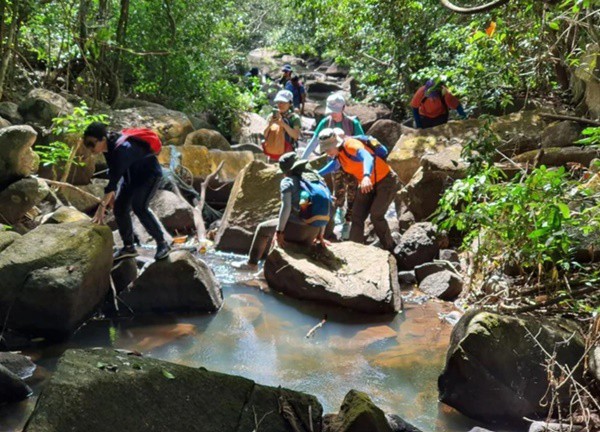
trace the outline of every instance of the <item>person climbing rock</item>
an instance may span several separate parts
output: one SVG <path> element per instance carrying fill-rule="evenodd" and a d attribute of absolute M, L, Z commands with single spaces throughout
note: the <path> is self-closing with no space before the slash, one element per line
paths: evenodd
<path fill-rule="evenodd" d="M 392 251 L 394 247 L 394 242 L 385 215 L 396 194 L 400 187 L 400 182 L 396 174 L 383 158 L 388 154 L 386 148 L 380 144 L 375 148 L 369 142 L 352 137 L 343 137 L 332 128 L 326 128 L 321 131 L 318 137 L 320 145 L 320 150 L 328 155 L 331 160 L 318 172 L 322 176 L 340 169 L 354 177 L 359 184 L 358 192 L 354 202 L 349 239 L 360 244 L 365 242 L 364 228 L 366 219 L 370 216 L 381 245 L 385 250 Z"/>
<path fill-rule="evenodd" d="M 291 79 L 292 78 L 293 70 L 292 66 L 290 64 L 286 64 L 282 67 L 281 71 L 282 75 L 278 82 L 281 87 L 285 89 L 287 84 Z"/>
<path fill-rule="evenodd" d="M 281 206 L 278 219 L 269 220 L 258 225 L 254 235 L 247 262 L 232 263 L 236 268 L 256 268 L 258 261 L 266 257 L 271 244 L 275 243 L 280 247 L 286 247 L 287 242 L 307 245 L 318 244 L 324 246 L 328 244 L 324 239 L 324 229 L 331 216 L 332 204 L 332 198 L 327 187 L 318 173 L 308 167 L 308 161 L 299 159 L 295 152 L 290 152 L 283 155 L 279 161 L 279 166 L 285 177 L 280 182 Z"/>
<path fill-rule="evenodd" d="M 295 151 L 297 141 L 300 136 L 301 124 L 301 120 L 299 116 L 293 112 L 292 104 L 293 100 L 293 93 L 287 90 L 281 90 L 277 94 L 273 102 L 278 106 L 268 118 L 268 125 L 264 132 L 265 139 L 263 143 L 263 152 L 272 160 L 277 161 L 283 154 L 291 151 Z"/>
<path fill-rule="evenodd" d="M 321 120 L 315 129 L 313 137 L 304 151 L 302 158 L 307 159 L 315 150 L 318 144 L 318 137 L 320 132 L 326 128 L 338 128 L 342 130 L 346 136 L 351 136 L 364 135 L 364 131 L 360 121 L 356 118 L 352 118 L 344 113 L 346 102 L 344 96 L 339 93 L 334 93 L 328 97 L 326 105 L 326 117 Z M 344 223 L 342 229 L 342 239 L 347 240 L 349 236 L 353 205 L 358 184 L 354 177 L 341 170 L 333 174 L 334 193 L 336 198 L 335 203 L 336 208 L 342 210 L 346 207 L 344 218 Z M 332 234 L 333 230 L 333 223 L 331 223 L 327 230 L 329 238 Z"/>
<path fill-rule="evenodd" d="M 160 151 L 160 141 L 156 135 L 146 129 L 134 129 L 126 130 L 121 133 L 108 132 L 106 124 L 94 122 L 85 129 L 83 138 L 85 147 L 95 154 L 104 153 L 109 170 L 109 182 L 105 189 L 105 194 L 92 221 L 103 225 L 107 207 L 113 207 L 116 221 L 124 246 L 113 255 L 114 260 L 138 256 L 134 243 L 134 233 L 130 212 L 133 211 L 148 233 L 155 239 L 157 247 L 155 259 L 159 260 L 166 257 L 171 249 L 165 240 L 160 225 L 155 216 L 149 209 L 149 204 L 159 185 L 162 177 L 162 170 L 155 153 Z"/>
<path fill-rule="evenodd" d="M 416 128 L 425 129 L 444 124 L 448 122 L 449 114 L 450 109 L 456 110 L 463 120 L 467 118 L 466 114 L 460 102 L 447 88 L 443 80 L 436 78 L 427 81 L 425 85 L 419 88 L 413 97 L 411 103 Z"/>
<path fill-rule="evenodd" d="M 286 85 L 285 89 L 290 91 L 293 95 L 293 107 L 298 110 L 299 113 L 302 117 L 304 114 L 305 105 L 306 97 L 306 91 L 304 86 L 297 75 L 293 75 L 290 81 Z"/>

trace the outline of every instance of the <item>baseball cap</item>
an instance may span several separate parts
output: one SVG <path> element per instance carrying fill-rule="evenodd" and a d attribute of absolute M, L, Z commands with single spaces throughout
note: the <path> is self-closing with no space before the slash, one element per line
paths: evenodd
<path fill-rule="evenodd" d="M 291 91 L 287 90 L 282 90 L 277 93 L 277 94 L 274 100 L 275 103 L 281 102 L 286 103 L 292 103 L 293 101 L 293 95 Z"/>

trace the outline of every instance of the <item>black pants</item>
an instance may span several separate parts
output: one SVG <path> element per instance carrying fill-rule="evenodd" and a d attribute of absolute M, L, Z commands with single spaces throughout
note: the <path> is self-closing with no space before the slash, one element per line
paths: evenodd
<path fill-rule="evenodd" d="M 446 113 L 440 116 L 434 118 L 424 117 L 426 116 L 421 116 L 421 120 L 422 128 L 425 129 L 441 125 L 447 123 L 449 118 L 449 114 L 447 111 Z"/>
<path fill-rule="evenodd" d="M 153 237 L 157 244 L 165 241 L 160 225 L 155 216 L 149 209 L 149 202 L 154 195 L 160 183 L 161 177 L 150 177 L 139 184 L 133 185 L 127 183 L 123 183 L 116 196 L 114 208 L 114 214 L 121 237 L 125 246 L 133 246 L 134 242 L 134 235 L 132 221 L 130 212 L 133 211 L 148 233 Z"/>

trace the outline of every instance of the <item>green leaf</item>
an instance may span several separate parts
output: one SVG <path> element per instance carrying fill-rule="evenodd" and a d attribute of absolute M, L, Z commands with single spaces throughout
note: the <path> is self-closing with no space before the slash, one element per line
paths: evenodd
<path fill-rule="evenodd" d="M 562 203 L 557 203 L 559 204 L 556 204 L 564 219 L 569 219 L 570 217 L 570 210 L 568 206 L 566 204 Z"/>
<path fill-rule="evenodd" d="M 165 369 L 162 369 L 162 373 L 164 377 L 171 380 L 175 379 L 175 377 L 172 373 Z"/>
<path fill-rule="evenodd" d="M 555 21 L 552 21 L 548 23 L 548 26 L 552 29 L 558 31 L 560 28 L 559 23 Z"/>

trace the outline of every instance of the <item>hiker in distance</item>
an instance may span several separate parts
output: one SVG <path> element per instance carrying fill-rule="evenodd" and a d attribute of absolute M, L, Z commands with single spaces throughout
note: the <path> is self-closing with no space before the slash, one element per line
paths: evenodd
<path fill-rule="evenodd" d="M 392 238 L 390 229 L 385 217 L 387 211 L 401 185 L 397 175 L 386 162 L 387 150 L 381 143 L 371 137 L 366 136 L 346 137 L 341 129 L 326 128 L 318 135 L 321 152 L 327 154 L 331 161 L 318 172 L 322 176 L 340 170 L 350 174 L 356 179 L 359 185 L 357 194 L 354 202 L 349 240 L 363 244 L 365 243 L 365 221 L 369 215 L 376 233 L 384 250 L 393 251 L 395 244 Z"/>
<path fill-rule="evenodd" d="M 419 88 L 412 98 L 411 104 L 416 128 L 424 129 L 444 124 L 448 122 L 450 109 L 456 110 L 462 119 L 466 119 L 467 116 L 460 102 L 449 90 L 443 80 L 439 78 L 427 80 L 425 85 Z"/>
<path fill-rule="evenodd" d="M 109 170 L 109 182 L 105 189 L 105 193 L 92 221 L 103 225 L 107 207 L 113 207 L 114 215 L 124 246 L 113 255 L 114 260 L 138 256 L 134 244 L 134 233 L 130 211 L 132 210 L 146 230 L 154 239 L 157 246 L 155 259 L 159 260 L 166 257 L 171 249 L 164 238 L 163 232 L 158 221 L 149 208 L 149 204 L 157 189 L 162 176 L 162 170 L 156 156 L 161 150 L 161 141 L 155 133 L 147 129 L 127 129 L 119 133 L 108 131 L 105 123 L 93 122 L 85 129 L 83 138 L 85 147 L 95 154 L 104 153 Z"/>
<path fill-rule="evenodd" d="M 351 117 L 345 114 L 346 102 L 344 96 L 340 93 L 333 93 L 327 98 L 325 116 L 319 123 L 316 128 L 313 136 L 301 157 L 307 160 L 317 147 L 319 133 L 326 128 L 338 128 L 344 131 L 344 134 L 349 137 L 354 136 L 364 135 L 364 130 L 358 118 Z M 351 175 L 342 170 L 333 173 L 333 189 L 335 197 L 335 207 L 341 211 L 344 215 L 344 222 L 342 229 L 341 236 L 342 240 L 348 240 L 350 231 L 353 208 L 354 203 L 358 186 L 356 179 Z M 333 235 L 334 224 L 333 219 L 327 230 L 326 234 L 330 239 Z"/>
<path fill-rule="evenodd" d="M 279 169 L 285 176 L 280 182 L 281 206 L 278 219 L 262 222 L 256 229 L 250 250 L 248 261 L 233 263 L 234 267 L 241 268 L 245 267 L 253 269 L 257 267 L 259 260 L 266 258 L 272 244 L 276 244 L 280 247 L 286 247 L 288 242 L 306 245 L 318 244 L 325 247 L 329 244 L 324 239 L 324 230 L 331 216 L 332 200 L 329 190 L 318 173 L 308 167 L 308 161 L 299 159 L 295 152 L 290 152 L 283 155 L 279 160 Z"/>
<path fill-rule="evenodd" d="M 268 125 L 264 131 L 265 140 L 262 144 L 263 151 L 272 161 L 278 161 L 281 156 L 288 152 L 295 151 L 299 137 L 300 139 L 301 123 L 300 116 L 293 112 L 293 93 L 287 90 L 281 90 L 277 94 L 274 100 L 276 107 L 268 118 Z"/>

